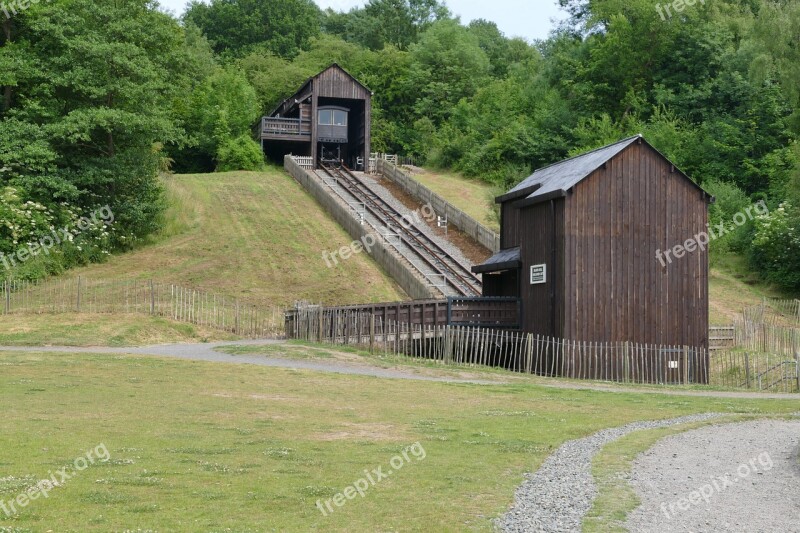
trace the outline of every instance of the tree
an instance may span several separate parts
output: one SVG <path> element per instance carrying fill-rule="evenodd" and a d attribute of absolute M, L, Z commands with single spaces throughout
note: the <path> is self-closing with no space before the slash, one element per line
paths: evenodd
<path fill-rule="evenodd" d="M 441 124 L 451 113 L 453 107 L 463 98 L 471 97 L 488 77 L 489 61 L 485 53 L 480 47 L 477 38 L 455 21 L 447 20 L 435 23 L 421 37 L 418 43 L 411 47 L 411 56 L 410 81 L 417 91 L 418 99 L 414 107 L 419 117 L 428 117 L 437 125 Z"/>
<path fill-rule="evenodd" d="M 783 203 L 769 214 L 756 218 L 756 230 L 752 245 L 751 256 L 752 264 L 769 280 L 775 282 L 784 288 L 794 292 L 800 292 L 800 210 L 788 203 Z"/>
<path fill-rule="evenodd" d="M 221 146 L 226 146 L 225 154 L 233 153 L 236 149 L 244 147 L 244 143 L 232 144 L 235 139 L 251 135 L 251 128 L 258 120 L 261 110 L 256 92 L 248 82 L 244 74 L 238 70 L 231 67 L 216 69 L 199 85 L 192 92 L 182 120 L 189 135 L 188 145 L 174 152 L 174 156 L 178 169 L 183 172 L 197 172 L 210 171 L 220 167 L 219 158 Z"/>
<path fill-rule="evenodd" d="M 238 56 L 244 55 L 254 47 L 260 46 L 280 57 L 292 58 L 309 45 L 311 39 L 319 34 L 322 17 L 321 12 L 312 0 L 211 0 L 210 5 L 198 0 L 192 0 L 184 16 L 184 20 L 193 23 L 203 31 L 217 53 Z"/>
<path fill-rule="evenodd" d="M 167 143 L 180 143 L 183 136 L 172 115 L 171 103 L 181 92 L 180 80 L 187 79 L 181 69 L 186 68 L 182 29 L 172 17 L 157 10 L 157 3 L 145 0 L 90 1 L 74 0 L 37 5 L 15 17 L 15 34 L 0 47 L 0 62 L 15 66 L 9 74 L 14 94 L 0 124 L 0 168 L 6 169 L 1 179 L 41 203 L 69 202 L 84 211 L 105 203 L 113 206 L 120 229 L 118 245 L 123 245 L 154 230 L 161 205 L 157 173 L 163 158 L 159 148 Z"/>
<path fill-rule="evenodd" d="M 419 35 L 437 21 L 449 19 L 451 15 L 446 6 L 436 0 L 370 0 L 363 8 L 353 9 L 345 15 L 328 15 L 325 24 L 335 34 L 373 50 L 380 50 L 389 44 L 401 50 L 406 50 L 418 40 Z"/>

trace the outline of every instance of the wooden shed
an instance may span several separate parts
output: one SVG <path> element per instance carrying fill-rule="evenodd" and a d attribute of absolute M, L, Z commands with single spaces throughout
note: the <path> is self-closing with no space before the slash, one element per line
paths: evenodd
<path fill-rule="evenodd" d="M 281 161 L 284 155 L 291 154 L 311 157 L 313 168 L 318 168 L 320 159 L 342 160 L 354 170 L 369 160 L 370 148 L 371 101 L 372 92 L 360 82 L 337 64 L 333 64 L 320 73 L 310 78 L 291 96 L 278 105 L 270 115 L 262 118 L 260 137 L 263 149 L 268 156 Z"/>
<path fill-rule="evenodd" d="M 707 231 L 707 208 L 714 199 L 639 135 L 538 170 L 496 201 L 501 205 L 501 251 L 472 271 L 483 274 L 483 296 L 515 296 L 521 299 L 523 331 L 576 341 L 648 343 L 708 348 L 708 255 L 705 247 L 681 254 L 664 253 Z"/>

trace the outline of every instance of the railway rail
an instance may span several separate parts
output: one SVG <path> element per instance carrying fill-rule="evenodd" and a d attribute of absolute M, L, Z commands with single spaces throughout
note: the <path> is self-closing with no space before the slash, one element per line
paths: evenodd
<path fill-rule="evenodd" d="M 335 180 L 357 201 L 363 203 L 366 210 L 386 227 L 397 233 L 400 240 L 426 265 L 435 273 L 444 277 L 445 285 L 453 290 L 459 296 L 481 296 L 481 281 L 465 266 L 440 246 L 424 232 L 414 226 L 412 222 L 387 202 L 368 185 L 344 165 L 340 167 L 327 163 L 320 166 L 322 171 Z"/>

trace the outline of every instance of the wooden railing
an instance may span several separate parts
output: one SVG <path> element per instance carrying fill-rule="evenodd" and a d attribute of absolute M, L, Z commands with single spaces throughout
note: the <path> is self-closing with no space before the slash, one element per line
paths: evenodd
<path fill-rule="evenodd" d="M 312 338 L 319 341 L 324 341 L 334 334 L 332 329 L 336 323 L 350 323 L 362 325 L 373 321 L 381 324 L 400 323 L 409 331 L 422 326 L 449 325 L 514 329 L 519 327 L 520 309 L 520 300 L 516 298 L 451 298 L 444 300 L 428 300 L 333 307 L 322 307 L 316 306 L 291 309 L 286 312 L 286 336 L 292 338 Z M 322 315 L 328 316 L 328 328 L 323 330 L 320 320 Z M 351 331 L 354 336 L 362 335 L 363 331 Z M 358 320 L 351 320 L 355 316 L 359 316 Z"/>
<path fill-rule="evenodd" d="M 306 137 L 310 137 L 311 133 L 311 124 L 310 120 L 305 120 L 297 118 L 262 117 L 262 137 L 270 135 Z"/>
<path fill-rule="evenodd" d="M 302 168 L 306 170 L 313 170 L 313 158 L 310 156 L 299 156 L 289 154 L 293 161 Z"/>
<path fill-rule="evenodd" d="M 510 320 L 515 299 L 452 299 L 327 308 L 316 306 L 295 308 L 286 313 L 286 337 L 317 342 L 358 346 L 373 352 L 431 359 L 446 364 L 494 366 L 517 372 L 585 380 L 596 380 L 629 383 L 678 384 L 706 384 L 719 387 L 790 393 L 800 392 L 800 356 L 793 352 L 793 338 L 781 338 L 780 342 L 769 341 L 764 347 L 764 328 L 748 332 L 756 337 L 755 341 L 712 351 L 688 346 L 646 344 L 630 342 L 587 342 L 554 338 L 495 326 L 477 328 L 475 324 Z M 741 342 L 741 328 L 737 327 L 737 338 Z"/>
<path fill-rule="evenodd" d="M 448 301 L 448 318 L 447 322 L 449 325 L 516 329 L 520 329 L 521 305 L 521 300 L 513 297 L 479 297 L 475 298 L 451 297 Z"/>

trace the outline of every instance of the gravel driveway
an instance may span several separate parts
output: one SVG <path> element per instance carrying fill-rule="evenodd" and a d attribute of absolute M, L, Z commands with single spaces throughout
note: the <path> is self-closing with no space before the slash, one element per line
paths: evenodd
<path fill-rule="evenodd" d="M 707 413 L 664 420 L 635 422 L 619 427 L 602 430 L 588 437 L 569 441 L 560 446 L 542 465 L 535 473 L 528 475 L 526 481 L 516 490 L 514 506 L 496 523 L 503 532 L 515 532 L 570 533 L 580 531 L 582 519 L 590 509 L 597 493 L 591 471 L 592 458 L 605 445 L 634 431 L 659 428 L 686 423 L 703 421 L 722 416 L 716 413 Z"/>
<path fill-rule="evenodd" d="M 800 439 L 800 421 L 761 420 L 742 423 L 710 426 L 665 438 L 636 459 L 630 481 L 643 503 L 630 516 L 626 525 L 631 532 L 701 532 L 705 533 L 728 532 L 800 532 L 800 466 L 797 462 Z"/>

